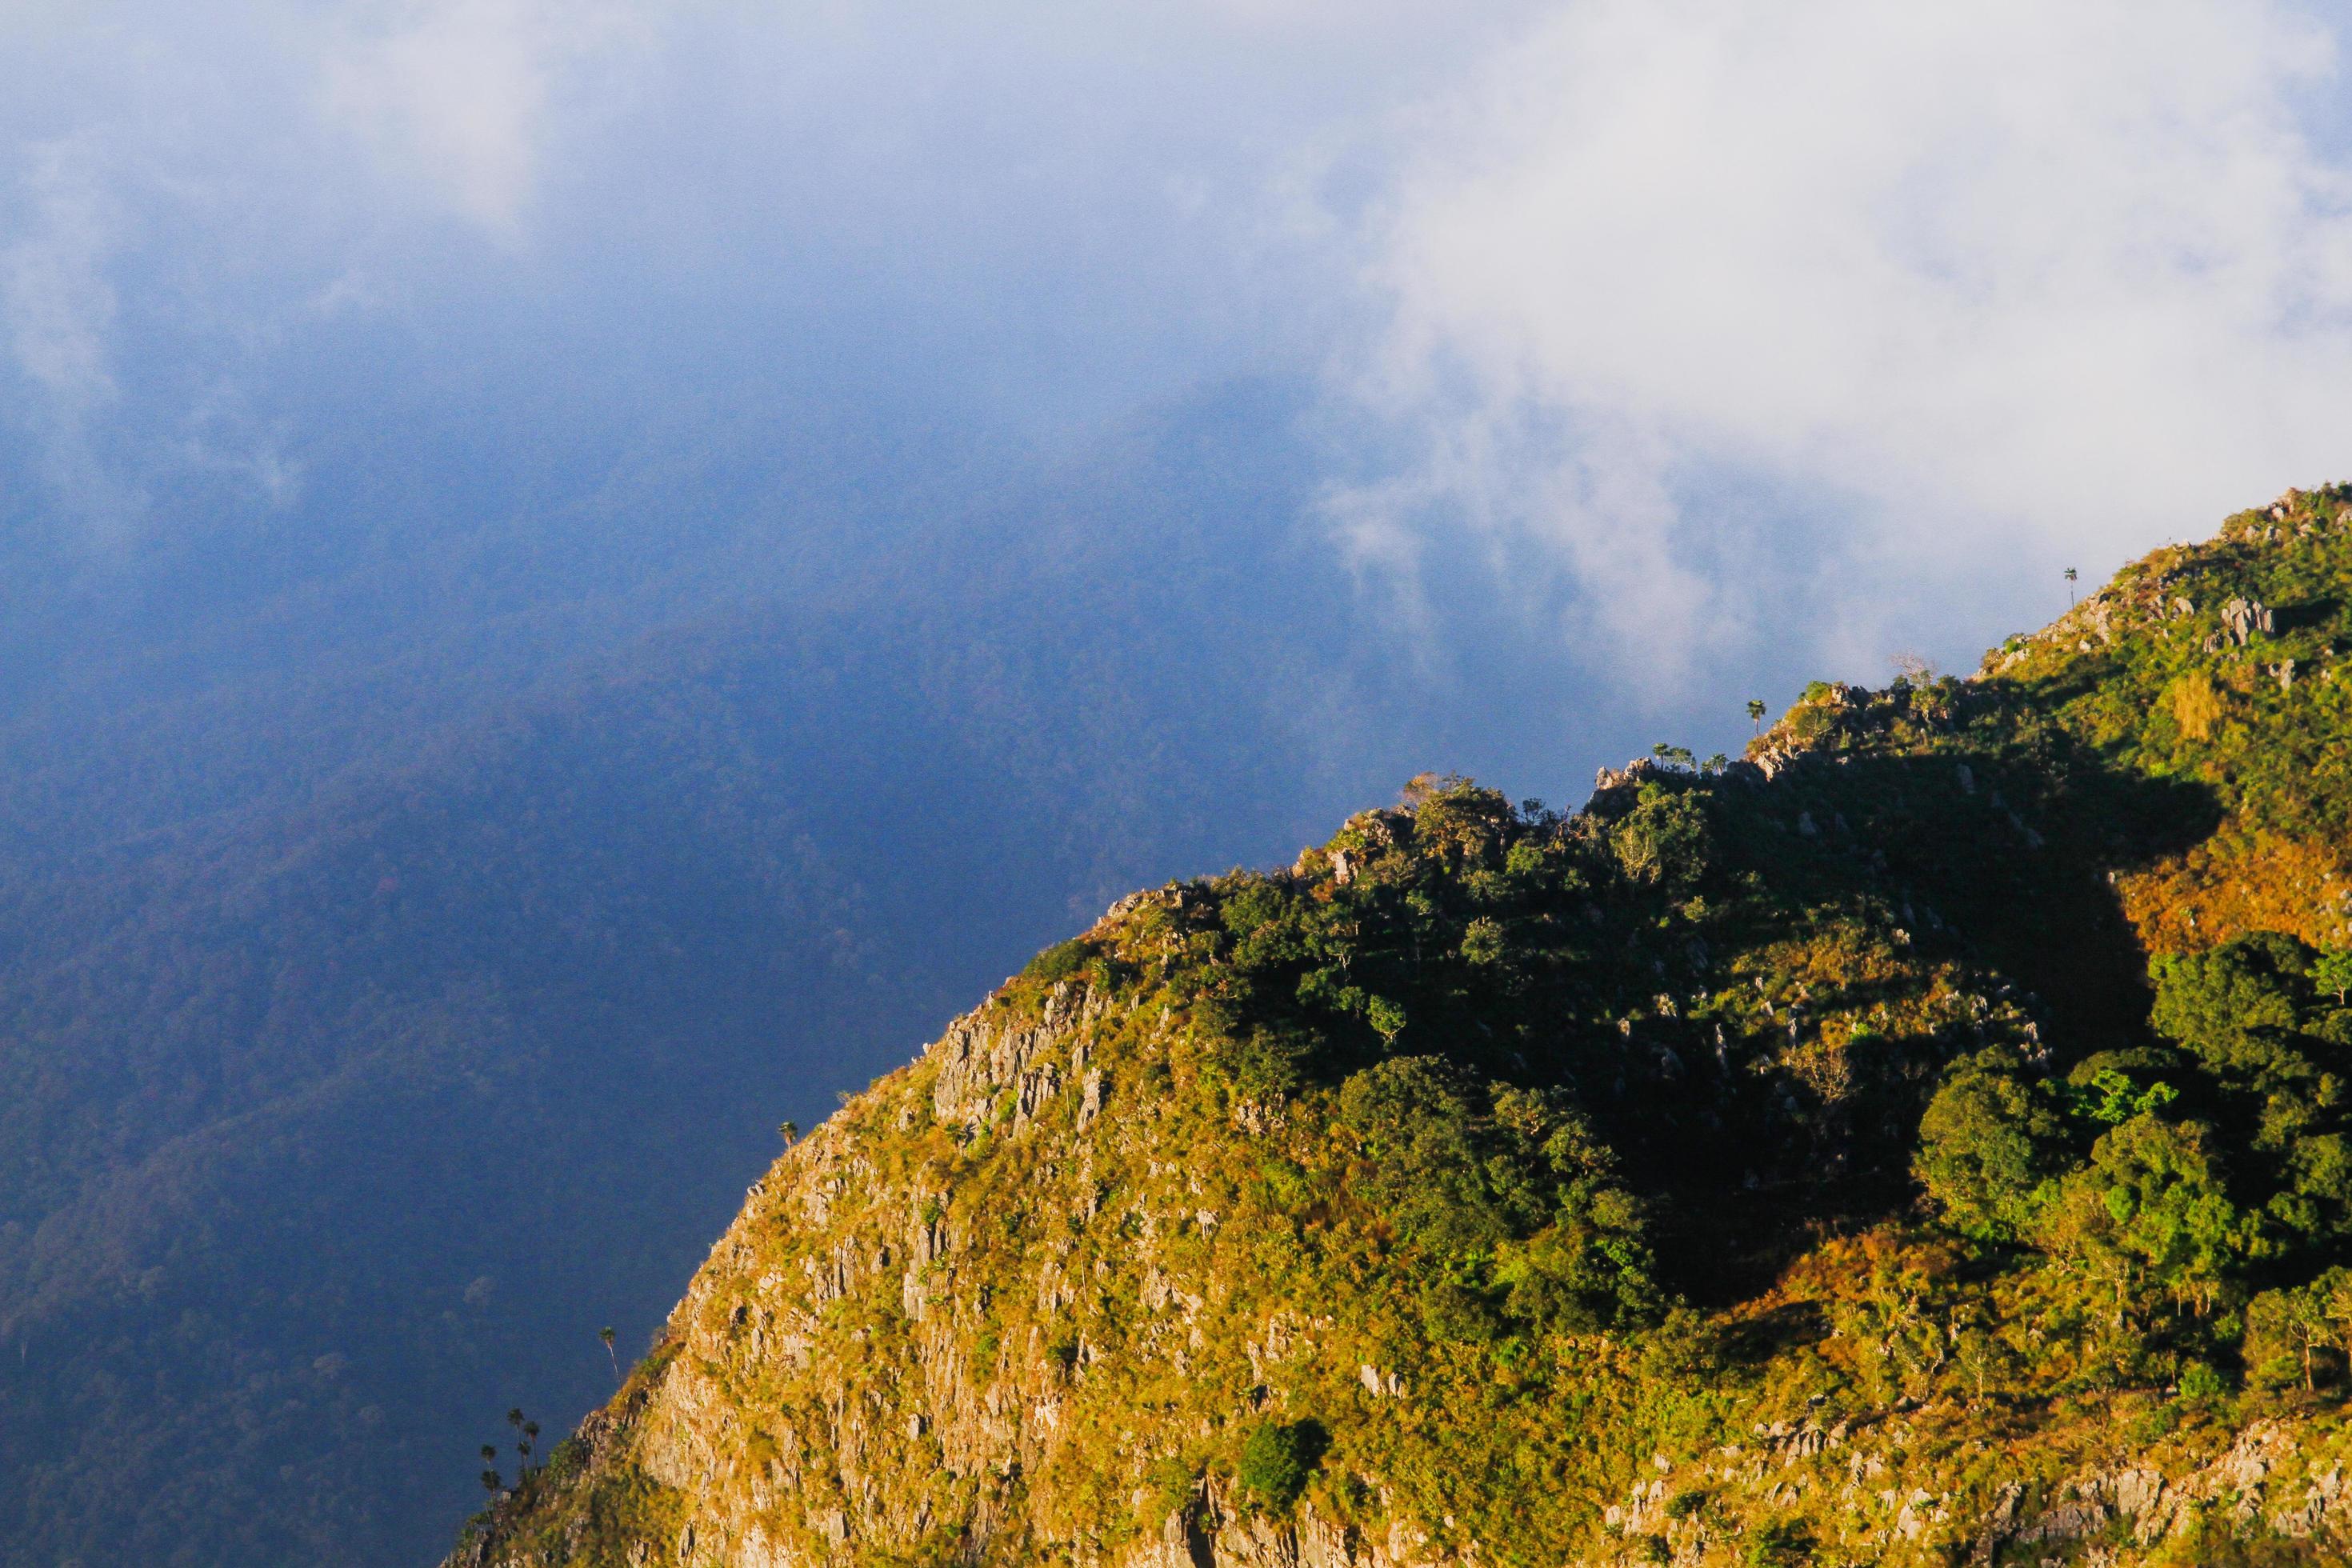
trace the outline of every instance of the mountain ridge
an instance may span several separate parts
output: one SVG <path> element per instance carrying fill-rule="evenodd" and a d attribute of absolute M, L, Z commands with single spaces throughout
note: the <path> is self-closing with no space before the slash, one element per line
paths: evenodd
<path fill-rule="evenodd" d="M 1307 1563 L 2325 1561 L 2352 1540 L 2337 1390 L 2352 1381 L 2352 1016 L 2347 909 L 2352 679 L 2336 679 L 2352 571 L 2352 489 L 2327 488 L 2235 517 L 2210 543 L 2157 552 L 1965 681 L 1918 672 L 1879 690 L 1818 683 L 1737 762 L 1659 752 L 1602 776 L 1573 815 L 1431 777 L 1276 873 L 1239 872 L 1126 898 L 789 1151 L 759 1184 L 615 1400 L 469 1525 L 455 1564 L 908 1563 Z"/>

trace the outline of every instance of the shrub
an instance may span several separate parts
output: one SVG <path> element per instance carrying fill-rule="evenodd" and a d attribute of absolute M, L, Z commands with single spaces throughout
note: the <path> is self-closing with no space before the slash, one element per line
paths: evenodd
<path fill-rule="evenodd" d="M 2228 1383 L 2221 1373 L 2209 1363 L 2199 1361 L 2189 1363 L 2183 1370 L 2178 1381 L 2179 1394 L 2183 1400 L 2200 1404 L 2210 1403 L 2225 1397 L 2229 1392 Z"/>
<path fill-rule="evenodd" d="M 2035 1091 L 2035 1085 L 2014 1075 L 2018 1065 L 2008 1053 L 1989 1052 L 1958 1065 L 1934 1097 L 1921 1122 L 1915 1173 L 1948 1226 L 1980 1242 L 2014 1240 L 2032 1219 L 2042 1184 L 2061 1168 L 2063 1123 Z"/>
<path fill-rule="evenodd" d="M 1222 1043 L 1212 1055 L 1213 1065 L 1239 1098 L 1249 1100 L 1279 1100 L 1295 1093 L 1306 1082 L 1318 1043 L 1312 1035 L 1296 1029 L 1258 1026 L 1244 1037 Z"/>
<path fill-rule="evenodd" d="M 1271 1511 L 1286 1511 L 1304 1490 L 1328 1446 L 1328 1435 L 1318 1422 L 1309 1419 L 1289 1424 L 1265 1423 L 1255 1428 L 1244 1441 L 1236 1475 L 1242 1489 Z"/>
<path fill-rule="evenodd" d="M 1095 952 L 1093 945 L 1084 938 L 1075 938 L 1040 951 L 1020 972 L 1023 978 L 1050 984 L 1071 978 L 1086 969 Z"/>
<path fill-rule="evenodd" d="M 1294 1211 L 1307 1207 L 1315 1201 L 1316 1193 L 1311 1180 L 1304 1167 L 1286 1158 L 1275 1157 L 1263 1163 L 1259 1171 L 1265 1194 L 1272 1206 L 1281 1211 Z"/>
<path fill-rule="evenodd" d="M 1698 881 L 1706 873 L 1714 849 L 1703 795 L 1694 791 L 1670 791 L 1654 783 L 1643 784 L 1634 807 L 1612 830 L 1612 844 L 1624 875 L 1634 884 L 1682 889 Z"/>
<path fill-rule="evenodd" d="M 2149 1022 L 2160 1032 L 2191 1047 L 2215 1067 L 2258 1064 L 2266 1054 L 2259 1045 L 2263 1037 L 2294 1032 L 2299 1022 L 2298 1002 L 2310 960 L 2309 951 L 2292 937 L 2267 931 L 2241 936 L 2206 953 L 2162 956 L 2149 965 L 2157 994 Z"/>
<path fill-rule="evenodd" d="M 1813 1561 L 1814 1542 L 1810 1531 L 1799 1522 L 1780 1522 L 1765 1525 L 1749 1537 L 1743 1559 L 1745 1568 L 1795 1568 Z"/>

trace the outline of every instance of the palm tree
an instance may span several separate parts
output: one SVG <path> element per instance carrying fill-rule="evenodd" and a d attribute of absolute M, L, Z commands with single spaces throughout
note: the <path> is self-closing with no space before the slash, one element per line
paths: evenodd
<path fill-rule="evenodd" d="M 2070 610 L 2074 606 L 2075 601 L 2074 584 L 2077 581 L 2078 574 L 2076 569 L 2069 567 L 2063 570 L 2063 578 L 2069 585 L 2069 601 Z"/>
<path fill-rule="evenodd" d="M 607 1351 L 617 1385 L 620 1380 L 617 1366 L 617 1360 L 614 1352 L 615 1331 L 612 1326 L 605 1326 L 599 1330 L 598 1338 Z"/>
<path fill-rule="evenodd" d="M 1747 711 L 1756 728 L 1756 731 L 1760 737 L 1760 727 L 1761 720 L 1766 712 L 1766 705 L 1762 700 L 1750 698 L 1746 704 Z"/>
<path fill-rule="evenodd" d="M 788 1150 L 796 1142 L 800 1135 L 800 1130 L 796 1121 L 791 1120 L 787 1120 L 780 1124 L 779 1131 Z"/>

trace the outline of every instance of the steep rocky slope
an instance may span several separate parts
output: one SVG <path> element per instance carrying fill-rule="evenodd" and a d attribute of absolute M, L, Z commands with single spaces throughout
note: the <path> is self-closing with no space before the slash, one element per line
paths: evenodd
<path fill-rule="evenodd" d="M 1040 1562 L 1260 1564 L 2325 1562 L 2352 1550 L 2342 1398 L 2352 1364 L 2352 1130 L 2347 848 L 2352 491 L 2324 490 L 2234 518 L 2216 542 L 2150 556 L 2045 631 L 1995 649 L 1979 677 L 1814 689 L 1738 763 L 1661 754 L 1614 773 L 1570 816 L 1451 780 L 1423 780 L 1279 873 L 1242 873 L 1135 896 L 1030 967 L 795 1147 L 763 1179 L 615 1399 L 468 1526 L 462 1564 Z"/>

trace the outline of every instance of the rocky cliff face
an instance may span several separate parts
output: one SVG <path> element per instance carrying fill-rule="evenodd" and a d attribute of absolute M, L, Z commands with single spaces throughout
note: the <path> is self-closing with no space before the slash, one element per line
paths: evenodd
<path fill-rule="evenodd" d="M 694 1565 L 1056 1562 L 1118 1568 L 1415 1568 L 1478 1563 L 2326 1563 L 2352 1552 L 2342 1395 L 2352 1381 L 2352 1147 L 2336 1084 L 2351 1074 L 2352 1011 L 2327 965 L 2343 921 L 2325 867 L 2351 814 L 2352 689 L 2334 681 L 2336 637 L 2352 637 L 2352 494 L 2327 491 L 2235 521 L 2221 542 L 2140 564 L 2048 632 L 1996 649 L 1980 679 L 1815 689 L 1738 764 L 1664 757 L 1605 774 L 1580 813 L 1514 806 L 1458 779 L 1423 781 L 1288 868 L 1139 894 L 1031 967 L 776 1162 L 614 1401 L 470 1526 L 454 1563 Z M 2193 892 L 2197 921 L 2161 912 L 2164 886 Z"/>
<path fill-rule="evenodd" d="M 1239 1410 L 1273 1407 L 1280 1396 L 1262 1379 L 1312 1351 L 1313 1319 L 1286 1302 L 1268 1310 L 1208 1267 L 1223 1215 L 1181 1124 L 1143 1106 L 1108 1116 L 1118 1100 L 1150 1094 L 1171 1020 L 1121 1016 L 1082 981 L 1066 981 L 961 1018 L 921 1059 L 801 1143 L 755 1188 L 672 1319 L 669 1339 L 616 1420 L 591 1430 L 583 1477 L 593 1490 L 605 1467 L 627 1465 L 664 1500 L 662 1538 L 636 1543 L 650 1562 L 780 1565 L 850 1559 L 1058 1557 L 1175 1568 L 1208 1562 L 1397 1568 L 1450 1559 L 1401 1521 L 1375 1533 L 1307 1514 L 1279 1525 L 1237 1507 L 1230 1483 L 1156 1473 L 1159 1461 L 1211 1435 L 1206 1422 L 1135 1394 L 1143 1388 L 1217 1385 Z M 1131 1330 L 1117 1348 L 1089 1337 L 1075 1305 L 1108 1296 L 1130 1297 Z M 591 1544 L 585 1538 L 502 1557 L 486 1541 L 458 1561 L 561 1562 Z M 1013 1180 L 970 1194 L 959 1178 L 977 1161 L 1010 1168 Z M 1211 1363 L 1211 1338 L 1242 1346 L 1242 1365 Z M 1105 1503 L 1120 1528 L 1105 1532 L 1092 1505 Z"/>
<path fill-rule="evenodd" d="M 1180 1123 L 1143 1104 L 1109 1115 L 1118 1101 L 1152 1094 L 1171 1019 L 1120 1014 L 1084 981 L 1065 981 L 961 1018 L 926 1055 L 797 1146 L 756 1186 L 674 1315 L 666 1342 L 614 1407 L 583 1430 L 565 1483 L 593 1500 L 602 1489 L 633 1497 L 645 1534 L 627 1542 L 620 1561 L 772 1566 L 834 1561 L 1056 1557 L 1164 1568 L 1211 1563 L 1394 1568 L 1454 1560 L 1402 1520 L 1373 1531 L 1315 1515 L 1277 1521 L 1252 1512 L 1223 1478 L 1165 1475 L 1160 1461 L 1212 1435 L 1210 1424 L 1135 1394 L 1145 1387 L 1217 1386 L 1239 1411 L 1275 1407 L 1283 1367 L 1315 1353 L 1316 1321 L 1294 1306 L 1247 1299 L 1207 1267 L 1223 1215 Z M 452 1561 L 470 1564 L 590 1561 L 613 1547 L 586 1512 L 527 1544 L 506 1529 L 479 1535 Z M 1076 1303 L 1118 1294 L 1131 1297 L 1132 1330 L 1116 1348 L 1089 1337 Z M 1015 1179 L 971 1193 L 968 1171 L 983 1161 Z M 1374 1399 L 1402 1392 L 1366 1365 L 1360 1375 Z M 1241 1365 L 1214 1363 L 1211 1339 L 1242 1346 Z"/>

